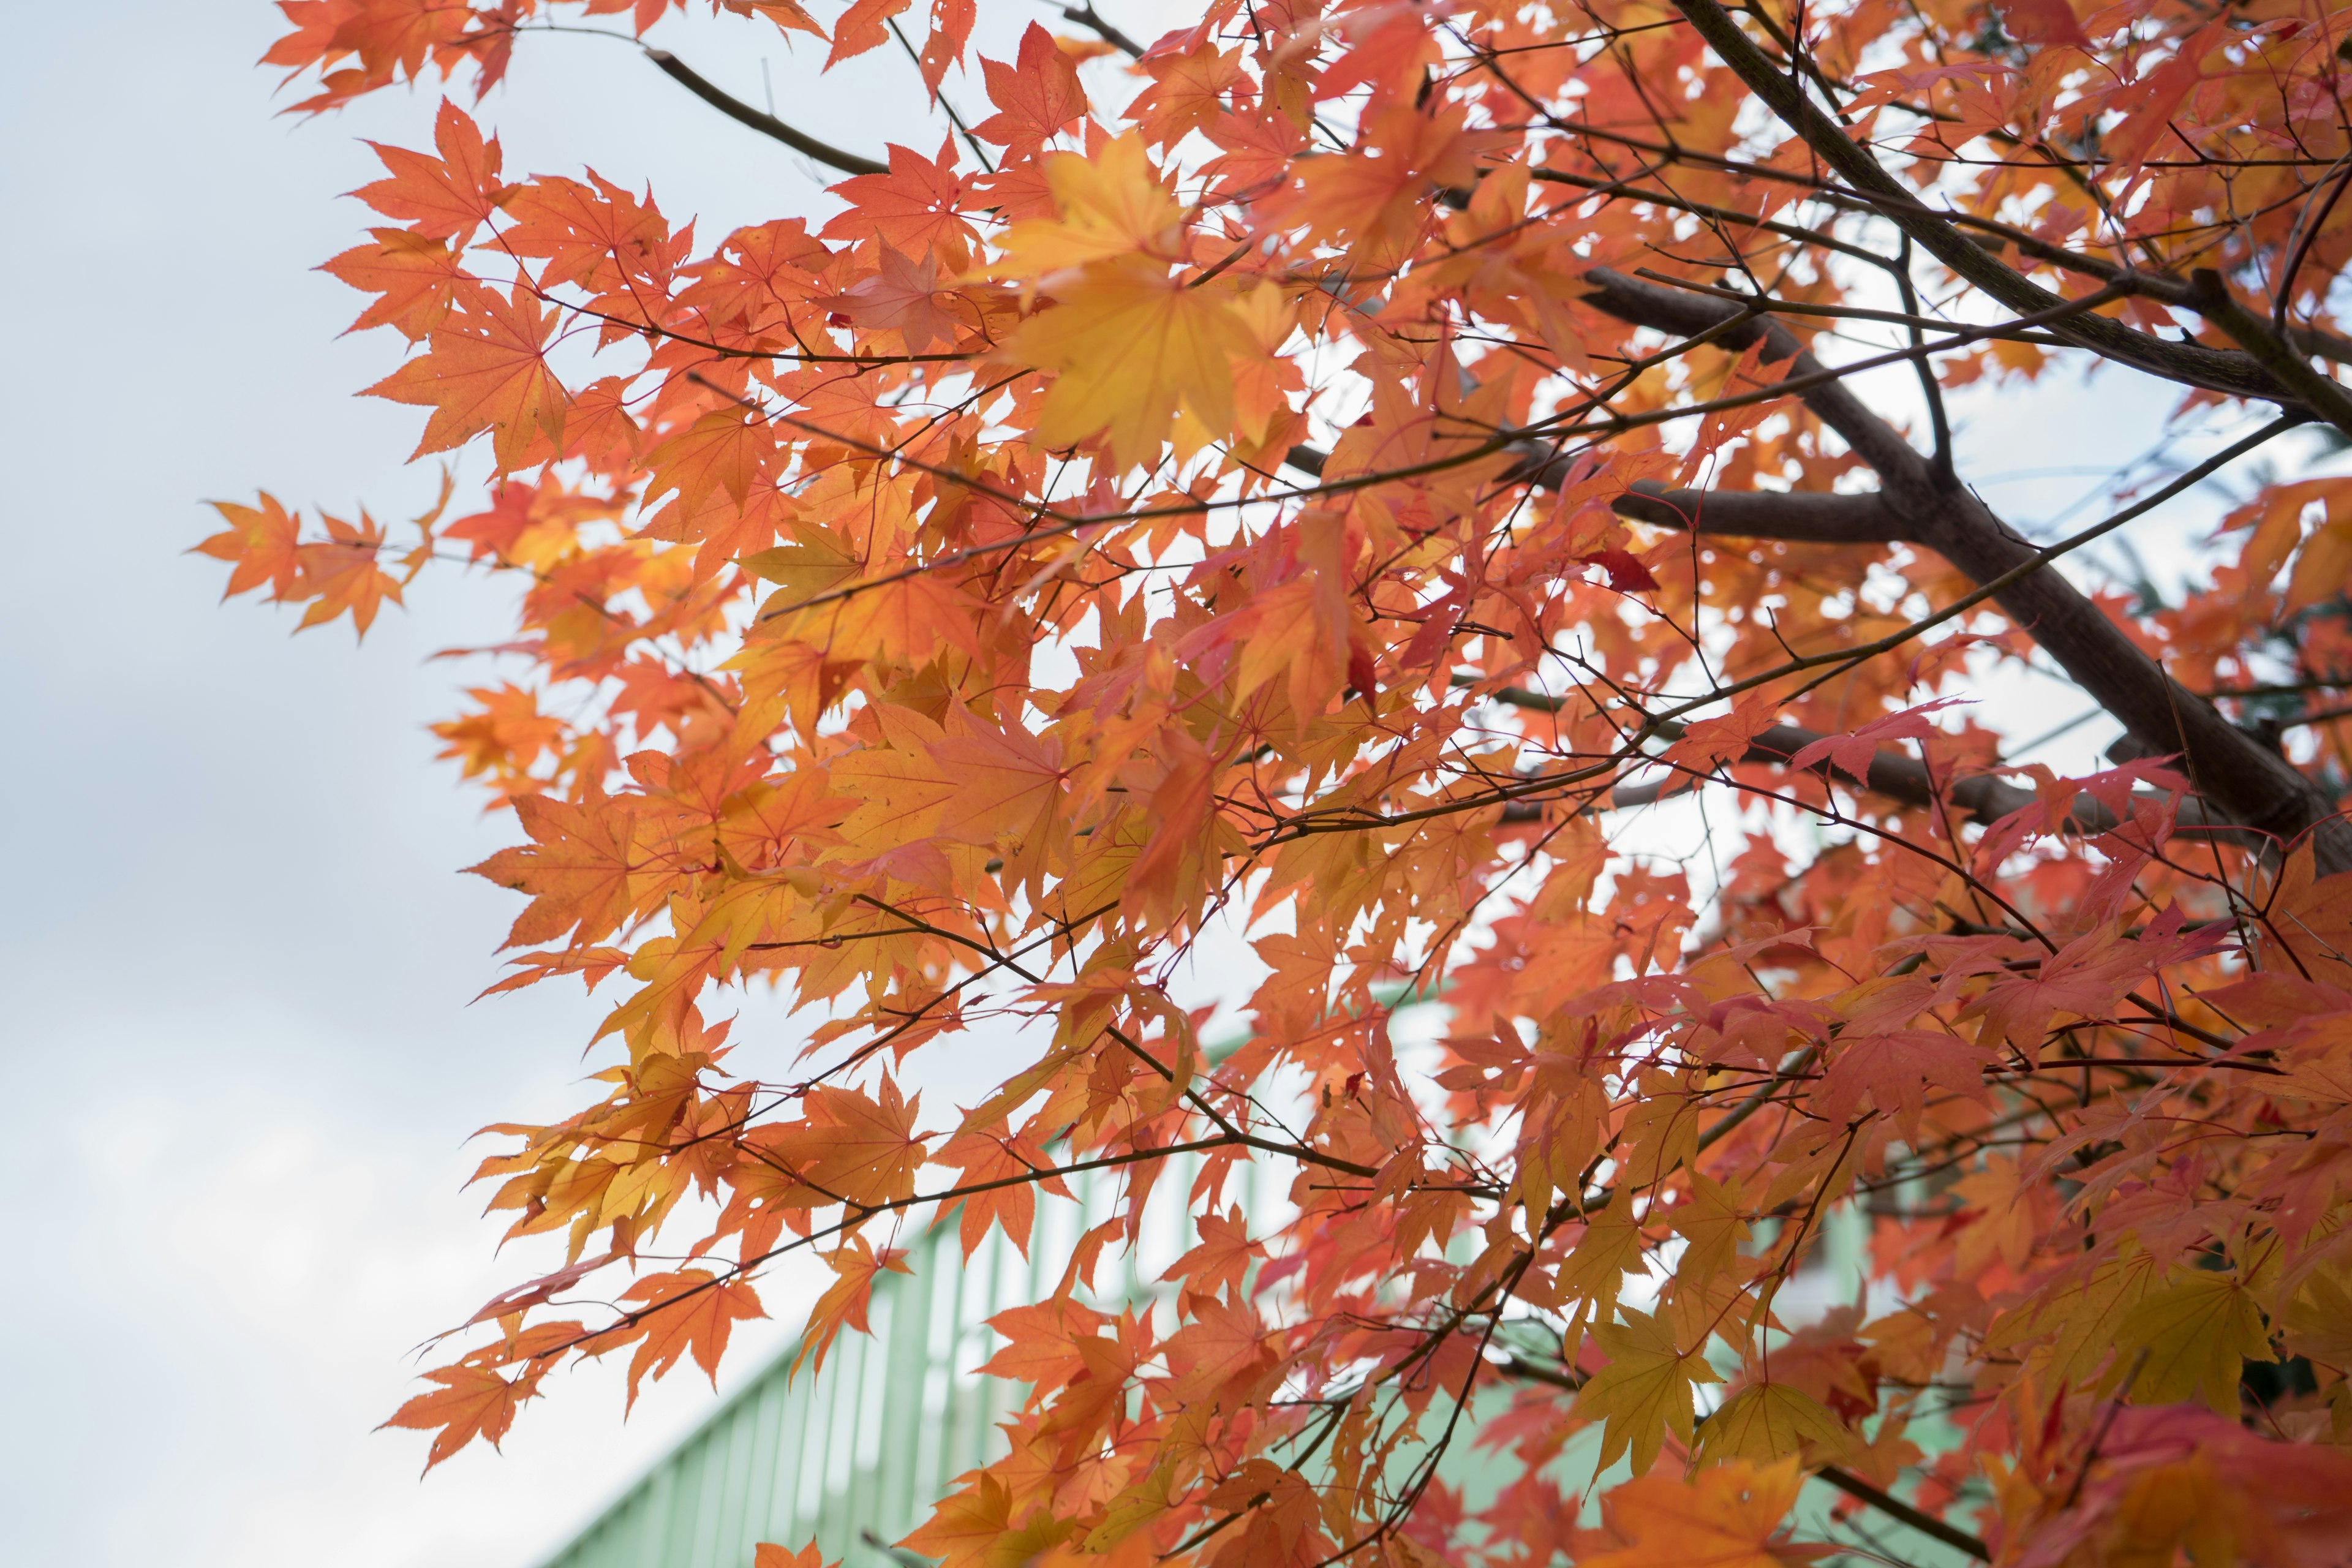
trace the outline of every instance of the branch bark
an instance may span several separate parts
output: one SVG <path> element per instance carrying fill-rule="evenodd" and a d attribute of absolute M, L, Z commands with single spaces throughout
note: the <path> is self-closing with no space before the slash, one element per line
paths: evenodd
<path fill-rule="evenodd" d="M 852 175 L 887 174 L 887 164 L 827 144 L 730 95 L 665 49 L 647 48 L 645 55 L 663 72 L 721 112 L 818 162 Z"/>
<path fill-rule="evenodd" d="M 2195 295 L 2191 305 L 2305 401 L 2307 405 L 2347 435 L 2352 435 L 2352 396 L 2340 384 L 2308 364 L 2294 344 L 2271 331 L 2263 321 L 2232 299 L 2219 272 L 2202 268 L 2191 275 Z"/>
<path fill-rule="evenodd" d="M 2320 873 L 2352 870 L 2352 827 L 2336 816 L 2332 803 L 2286 761 L 2231 724 L 2211 704 L 2175 682 L 2057 570 L 2044 563 L 2000 589 L 1994 599 L 2084 690 L 2156 753 L 2179 753 L 2193 786 L 2231 820 L 2284 841 L 2312 834 Z M 1808 389 L 1803 398 L 1880 476 L 1879 501 L 1899 523 L 1903 538 L 1937 552 L 1980 585 L 2025 565 L 2037 552 L 1966 489 L 1939 482 L 1928 459 L 1841 384 Z M 1685 336 L 1738 314 L 1740 308 L 1599 269 L 1588 277 L 1598 287 L 1586 301 L 1622 320 Z M 1785 326 L 1759 321 L 1735 328 L 1716 341 L 1735 351 L 1762 338 L 1769 359 L 1794 357 L 1791 374 L 1809 374 L 1809 361 Z M 1751 506 L 1747 518 L 1759 529 L 1774 519 L 1775 507 Z M 1774 498 L 1780 516 L 1795 525 L 1799 509 Z M 1705 503 L 1709 510 L 1728 498 L 1716 495 Z"/>
<path fill-rule="evenodd" d="M 1673 489 L 1643 480 L 1612 503 L 1618 514 L 1659 526 L 1702 534 L 1837 544 L 1889 543 L 1908 540 L 1908 529 L 1875 492 L 1743 492 Z"/>
<path fill-rule="evenodd" d="M 1823 1465 L 1814 1472 L 1815 1478 L 1922 1533 L 1979 1560 L 1990 1563 L 1992 1555 L 1986 1542 L 1918 1510 L 1835 1465 Z"/>
<path fill-rule="evenodd" d="M 1751 40 L 1717 0 L 1673 0 L 1677 9 L 1739 79 L 1850 187 L 1952 271 L 2008 309 L 2023 315 L 2047 310 L 2063 300 L 2008 265 L 1927 206 L 1916 194 L 1888 174 L 1869 149 L 1853 140 Z M 2079 346 L 2168 380 L 2301 410 L 2305 405 L 2264 366 L 2246 353 L 2165 342 L 2104 317 L 2087 314 L 2057 324 L 2053 330 Z"/>
<path fill-rule="evenodd" d="M 1142 46 L 1100 16 L 1090 0 L 1088 4 L 1081 6 L 1064 4 L 1061 7 L 1063 16 L 1072 23 L 1087 27 L 1114 47 L 1134 58 L 1139 58 L 1146 51 Z"/>
<path fill-rule="evenodd" d="M 1941 791 L 1926 763 L 1895 751 L 1874 751 L 1864 777 L 1857 778 L 1824 760 L 1806 769 L 1826 781 L 1836 780 L 1914 807 L 1929 808 L 1940 798 L 1966 820 L 1986 826 L 2035 803 L 2037 793 L 1990 773 L 1972 773 L 1947 782 Z M 2184 800 L 2175 820 L 2177 837 L 2259 845 L 2261 837 L 2220 816 L 2198 796 Z M 1743 763 L 1787 766 L 1801 749 L 1824 737 L 1801 726 L 1776 724 L 1757 736 L 1740 759 Z M 1628 809 L 1700 787 L 1707 779 L 1678 774 L 1664 781 L 1618 787 L 1610 797 L 1610 809 Z M 2086 837 L 2110 832 L 2119 825 L 2116 816 L 2090 795 L 2077 795 L 2070 808 L 2065 830 Z M 2157 797 L 2146 793 L 2140 797 L 2153 803 Z"/>
<path fill-rule="evenodd" d="M 1909 805 L 1927 808 L 1940 799 L 1975 824 L 1990 824 L 2036 802 L 2038 794 L 1988 773 L 1969 774 L 1948 782 L 1941 790 L 1927 765 L 1896 751 L 1876 750 L 1864 775 L 1857 777 L 1824 760 L 1807 768 L 1823 780 L 1837 780 Z M 1826 736 L 1785 721 L 1760 732 L 1738 759 L 1745 763 L 1786 766 L 1805 748 Z M 2179 836 L 2251 844 L 2260 843 L 2260 837 L 2218 815 L 2200 797 L 2184 800 L 2175 821 Z M 1619 786 L 1610 795 L 1606 809 L 1633 808 L 1700 787 L 1707 779 L 1684 774 L 1651 783 Z M 2078 795 L 2071 805 L 2066 830 L 2088 836 L 2112 831 L 2119 823 L 2116 816 L 2091 796 Z M 1564 698 L 1507 687 L 1486 694 L 1489 700 L 1540 711 L 1558 712 L 1567 704 Z M 1506 807 L 1506 821 L 1537 820 L 1542 816 L 1540 804 L 1529 802 Z M 1685 731 L 1683 724 L 1668 721 L 1657 726 L 1662 739 L 1677 739 Z M 1458 674 L 1453 679 L 1457 687 L 1475 684 L 1475 676 Z M 2158 798 L 2149 792 L 2141 796 L 2153 804 Z"/>

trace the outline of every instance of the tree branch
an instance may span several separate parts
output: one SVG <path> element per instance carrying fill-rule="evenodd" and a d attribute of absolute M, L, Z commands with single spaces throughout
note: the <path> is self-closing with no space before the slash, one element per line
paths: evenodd
<path fill-rule="evenodd" d="M 2063 301 L 1959 231 L 1884 169 L 1870 150 L 1847 134 L 1754 44 L 1717 0 L 1674 0 L 1675 6 L 1732 71 L 1852 189 L 1959 277 L 2007 308 L 2023 315 L 2048 310 Z M 2165 342 L 2106 318 L 2086 314 L 2059 324 L 2053 331 L 2086 349 L 2170 381 L 2301 409 L 2304 401 L 2248 353 Z"/>
<path fill-rule="evenodd" d="M 1987 1563 L 1992 1559 L 1985 1542 L 1927 1513 L 1834 1465 L 1822 1465 L 1813 1471 L 1815 1478 L 1939 1542 Z M 1580 1392 L 1588 1380 L 1570 1368 L 1551 1368 L 1515 1352 L 1506 1351 L 1485 1365 L 1509 1377 L 1539 1383 L 1570 1392 Z"/>
<path fill-rule="evenodd" d="M 1090 0 L 1085 6 L 1061 5 L 1062 14 L 1068 21 L 1087 27 L 1131 58 L 1139 58 L 1146 52 L 1143 47 L 1100 16 Z"/>
<path fill-rule="evenodd" d="M 645 54 L 658 68 L 711 106 L 741 123 L 776 140 L 818 162 L 851 175 L 887 174 L 887 164 L 835 147 L 809 136 L 775 117 L 730 96 L 665 49 L 646 48 Z"/>
<path fill-rule="evenodd" d="M 1609 268 L 1596 268 L 1585 274 L 1591 289 L 1581 302 L 1621 320 L 1688 339 L 1738 316 L 1746 307 L 1637 279 Z M 1888 468 L 1926 464 L 1900 432 L 1866 406 L 1853 391 L 1837 380 L 1809 386 L 1801 395 L 1804 404 L 1866 462 L 1884 474 Z M 1822 374 L 1825 368 L 1779 321 L 1762 316 L 1726 331 L 1713 341 L 1719 346 L 1736 353 L 1761 342 L 1764 363 L 1790 363 L 1787 374 L 1791 379 Z"/>
<path fill-rule="evenodd" d="M 2036 802 L 2037 792 L 2010 784 L 1990 773 L 1973 773 L 1952 781 L 1940 792 L 1927 765 L 1895 751 L 1875 750 L 1865 774 L 1859 778 L 1824 760 L 1807 769 L 1825 780 L 1839 779 L 1906 805 L 1926 807 L 1940 798 L 1978 824 L 1989 824 Z M 1778 723 L 1759 734 L 1738 760 L 1750 764 L 1787 765 L 1798 752 L 1826 736 L 1795 724 Z M 2216 815 L 2201 799 L 2192 796 L 2184 802 L 2175 823 L 2179 835 L 2252 844 L 2260 837 Z M 1620 786 L 1610 795 L 1608 809 L 1626 809 L 1699 787 L 1709 780 L 1693 773 L 1652 783 Z M 2112 831 L 2119 823 L 2115 815 L 2090 795 L 2077 795 L 2071 807 L 2065 830 L 2088 836 Z M 1485 694 L 1488 700 L 1535 710 L 1557 713 L 1565 706 L 1566 699 L 1522 689 L 1506 688 Z M 1655 727 L 1660 738 L 1675 740 L 1686 731 L 1684 724 L 1667 720 Z M 1541 815 L 1535 802 L 1517 818 L 1511 815 L 1516 804 L 1506 811 L 1506 820 L 1533 820 Z M 1465 688 L 1476 684 L 1475 675 L 1456 674 L 1453 684 Z M 2156 802 L 2153 792 L 2142 792 L 2139 798 Z"/>
<path fill-rule="evenodd" d="M 2155 753 L 2179 753 L 2193 786 L 2230 819 L 2283 841 L 2311 833 L 2321 874 L 2352 869 L 2352 828 L 2337 816 L 2330 801 L 2286 761 L 2231 723 L 2210 703 L 2178 684 L 2059 572 L 2048 564 L 2023 572 L 2038 552 L 1965 488 L 1940 484 L 1928 461 L 1841 384 L 1808 388 L 1804 401 L 1879 473 L 1881 503 L 1901 521 L 1904 538 L 1937 552 L 1979 585 L 2019 574 L 1998 591 L 1994 600 L 2090 695 Z M 1587 276 L 1598 287 L 1586 301 L 1624 321 L 1684 336 L 1738 314 L 1743 308 L 1599 269 Z M 1769 356 L 1795 351 L 1794 337 L 1777 322 L 1749 321 L 1733 328 L 1716 341 L 1735 350 L 1763 338 Z M 1751 520 L 1767 520 L 1771 509 L 1759 507 Z M 1677 5 L 1708 5 L 1711 0 L 1675 0 Z M 1807 374 L 1803 354 L 1791 374 Z"/>
<path fill-rule="evenodd" d="M 2352 435 L 2352 394 L 2302 359 L 2295 348 L 2231 298 L 2219 272 L 2200 268 L 2191 277 L 2196 294 L 2191 306 L 2264 366 L 2284 385 L 2294 391 L 2310 408 L 2347 435 Z"/>
<path fill-rule="evenodd" d="M 1992 1561 L 1987 1542 L 1925 1512 L 1834 1465 L 1823 1465 L 1814 1471 L 1815 1478 L 1929 1538 L 1985 1562 Z"/>
<path fill-rule="evenodd" d="M 1889 543 L 1909 537 L 1902 518 L 1890 511 L 1877 493 L 1672 490 L 1651 481 L 1641 481 L 1611 503 L 1618 514 L 1659 526 L 1702 534 L 1837 544 Z"/>

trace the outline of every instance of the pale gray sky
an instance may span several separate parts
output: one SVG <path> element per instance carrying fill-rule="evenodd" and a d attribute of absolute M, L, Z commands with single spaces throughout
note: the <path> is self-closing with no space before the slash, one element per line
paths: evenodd
<path fill-rule="evenodd" d="M 285 500 L 406 516 L 432 496 L 435 473 L 402 466 L 419 427 L 416 411 L 351 395 L 399 363 L 396 336 L 337 337 L 362 299 L 311 268 L 360 238 L 365 210 L 337 196 L 380 172 L 360 138 L 427 142 L 434 95 L 394 91 L 348 114 L 309 123 L 275 118 L 275 74 L 254 68 L 278 20 L 263 0 L 17 6 L 0 70 L 0 204 L 10 340 L 0 404 L 7 560 L 0 623 L 0 731 L 16 736 L 1 790 L 19 836 L 0 913 L 0 1046 L 12 1126 L 0 1154 L 11 1219 L 0 1305 L 0 1559 L 13 1563 L 527 1566 L 709 1405 L 709 1387 L 673 1376 L 624 1426 L 615 1376 L 579 1376 L 497 1455 L 470 1452 L 420 1483 L 421 1436 L 369 1430 L 411 1392 L 409 1348 L 519 1276 L 460 1182 L 484 1149 L 465 1141 L 485 1121 L 569 1110 L 596 1010 L 573 989 L 467 1003 L 492 978 L 511 896 L 457 871 L 512 837 L 457 784 L 423 729 L 481 668 L 425 661 L 436 647 L 495 638 L 503 590 L 431 574 L 355 650 L 347 626 L 290 638 L 291 614 L 218 598 L 219 563 L 181 553 L 216 524 L 200 501 L 269 488 Z M 799 158 L 720 120 L 618 43 L 536 37 L 520 47 L 510 82 L 477 112 L 503 137 L 509 171 L 603 172 L 717 234 L 737 223 L 826 209 L 820 181 Z M 820 79 L 821 51 L 749 26 L 673 23 L 664 36 L 701 69 L 757 102 L 764 53 L 782 110 L 847 146 L 940 142 L 910 62 L 882 53 Z M 1001 57 L 1035 6 L 992 5 L 982 31 Z"/>
<path fill-rule="evenodd" d="M 395 337 L 336 338 L 361 298 L 310 268 L 355 241 L 367 215 L 337 196 L 377 173 L 361 136 L 418 143 L 429 136 L 432 94 L 390 93 L 350 114 L 308 124 L 273 118 L 272 77 L 254 68 L 277 23 L 262 0 L 18 6 L 0 69 L 0 208 L 16 240 L 0 254 L 10 341 L 0 403 L 7 562 L 0 629 L 0 731 L 16 736 L 0 787 L 17 837 L 0 919 L 0 1050 L 13 1123 L 0 1152 L 11 1222 L 0 1303 L 0 1559 L 23 1563 L 527 1568 L 710 1405 L 708 1387 L 674 1376 L 622 1424 L 616 1368 L 572 1378 L 494 1454 L 476 1449 L 420 1483 L 421 1437 L 369 1430 L 411 1390 L 407 1349 L 518 1277 L 462 1183 L 480 1122 L 568 1111 L 595 1009 L 572 990 L 467 1003 L 493 977 L 511 896 L 454 872 L 512 837 L 457 786 L 423 729 L 479 670 L 425 660 L 436 647 L 495 636 L 502 591 L 432 574 L 354 650 L 347 626 L 288 640 L 293 616 L 243 602 L 219 606 L 220 566 L 181 553 L 214 526 L 203 498 L 279 497 L 404 517 L 431 496 L 434 473 L 403 467 L 417 411 L 350 395 L 398 363 Z M 504 140 L 509 171 L 574 172 L 583 162 L 701 221 L 704 244 L 731 224 L 824 208 L 820 182 L 798 158 L 721 122 L 616 43 L 541 37 L 520 48 L 510 83 L 478 112 Z M 756 102 L 763 53 L 784 115 L 848 146 L 940 142 L 908 62 L 879 54 L 828 79 L 762 31 L 699 22 L 674 28 L 678 52 Z M 2098 431 L 2053 425 L 2013 398 L 1979 408 L 1980 472 L 2079 462 Z M 2136 450 L 2167 401 L 2118 378 L 2099 413 Z M 982 34 L 1000 58 L 1040 5 L 990 0 Z M 1144 37 L 1158 3 L 1108 7 Z M 747 1331 L 739 1376 L 779 1331 Z"/>

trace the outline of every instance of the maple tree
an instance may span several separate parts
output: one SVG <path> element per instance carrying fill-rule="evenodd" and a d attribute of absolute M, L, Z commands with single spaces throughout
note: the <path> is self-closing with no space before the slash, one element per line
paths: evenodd
<path fill-rule="evenodd" d="M 1856 1522 L 2006 1564 L 2345 1563 L 2352 1544 L 2352 479 L 2310 466 L 2310 428 L 2352 438 L 2335 308 L 2352 243 L 2352 11 L 2306 0 L 1217 1 L 1148 47 L 1087 5 L 975 59 L 976 0 L 713 0 L 845 58 L 903 47 L 930 99 L 985 96 L 942 146 L 865 155 L 735 100 L 667 50 L 652 63 L 733 121 L 839 171 L 835 213 L 704 236 L 597 174 L 510 176 L 478 101 L 551 18 L 643 36 L 686 0 L 282 0 L 292 30 L 269 52 L 314 114 L 403 81 L 471 87 L 359 195 L 383 225 L 328 265 L 412 351 L 371 391 L 423 411 L 418 456 L 479 450 L 488 496 L 411 529 L 224 504 L 229 584 L 358 627 L 446 562 L 515 583 L 514 674 L 437 730 L 524 837 L 475 869 L 522 895 L 508 988 L 575 976 L 610 995 L 593 1102 L 555 1125 L 497 1127 L 490 1205 L 563 1263 L 486 1304 L 393 1424 L 432 1431 L 431 1460 L 503 1434 L 559 1364 L 625 1352 L 632 1387 L 688 1360 L 711 1371 L 777 1258 L 814 1253 L 834 1276 L 805 1330 L 819 1359 L 927 1215 L 1027 1244 L 1041 1186 L 1108 1172 L 1121 1195 L 1049 1299 L 998 1321 L 1027 1393 L 1003 1458 L 964 1479 L 908 1544 L 957 1568 L 1054 1563 L 1789 1564 L 1869 1548 L 1791 1534 L 1804 1477 L 1836 1487 Z M 2096 433 L 2086 367 L 2177 388 L 2169 468 L 2116 463 L 2100 521 L 2037 545 L 1968 486 L 1947 390 L 2013 387 Z M 2101 578 L 2089 546 L 2219 474 L 2252 486 L 2178 600 Z M 2104 772 L 2060 777 L 1958 700 L 2025 668 L 2067 681 L 2125 732 Z M 1159 1306 L 1112 1315 L 1080 1298 L 1181 1154 L 1197 1237 Z M 1174 984 L 1202 944 L 1246 937 L 1262 964 L 1244 1045 L 1213 1063 Z M 1868 1223 L 1868 1300 L 1791 1325 L 1775 1304 L 1835 1213 Z M 927 1066 L 1013 1024 L 1024 1064 L 972 1107 L 924 1093 Z M 1481 1421 L 1515 1478 L 1475 1512 L 1433 1476 Z M 766 984 L 804 1011 L 793 1041 L 730 1037 L 731 994 Z M 1677 795 L 1708 802 L 1712 856 L 1670 853 L 1647 826 Z M 1583 1432 L 1607 1476 L 1590 1530 L 1558 1459 Z M 1427 1051 L 1391 1041 L 1394 1010 L 1442 992 L 1449 1023 Z M 1915 418 L 1874 408 L 1851 378 L 1890 367 L 1917 380 Z M 1244 1164 L 1288 1191 L 1278 1214 L 1231 1205 Z"/>

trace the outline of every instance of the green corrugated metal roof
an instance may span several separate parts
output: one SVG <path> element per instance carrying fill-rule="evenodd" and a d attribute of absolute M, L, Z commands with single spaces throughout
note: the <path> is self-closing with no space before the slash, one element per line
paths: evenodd
<path fill-rule="evenodd" d="M 1041 1293 L 1031 1266 L 996 1232 L 966 1267 L 952 1224 L 929 1226 L 908 1251 L 909 1275 L 886 1274 L 875 1285 L 869 1310 L 871 1337 L 845 1333 L 822 1368 L 795 1368 L 797 1343 L 777 1358 L 548 1563 L 548 1568 L 744 1568 L 759 1542 L 817 1542 L 829 1559 L 843 1556 L 865 1531 L 893 1541 L 907 1532 L 953 1477 L 992 1458 L 1003 1441 L 994 1425 L 1019 1396 L 1018 1387 L 976 1373 L 992 1352 L 983 1321 L 1017 1292 Z"/>
<path fill-rule="evenodd" d="M 872 1335 L 842 1334 L 822 1369 L 794 1367 L 800 1346 L 791 1345 L 546 1563 L 544 1568 L 746 1568 L 757 1542 L 816 1543 L 829 1560 L 852 1554 L 866 1534 L 892 1542 L 912 1529 L 954 1478 L 1002 1454 L 1004 1441 L 996 1425 L 1022 1398 L 1022 1386 L 978 1373 L 999 1343 L 985 1320 L 1006 1308 L 1034 1302 L 1053 1289 L 1085 1224 L 1108 1215 L 1109 1184 L 1078 1179 L 1076 1201 L 1042 1199 L 1027 1258 L 995 1229 L 966 1262 L 952 1212 L 926 1227 L 908 1248 L 908 1274 L 884 1273 L 874 1286 L 867 1316 Z M 1140 1300 L 1153 1292 L 1143 1258 L 1128 1253 L 1124 1276 L 1098 1295 L 1098 1306 Z M 1181 1221 L 1153 1251 L 1171 1258 L 1192 1241 Z M 1196 1161 L 1187 1157 L 1165 1179 L 1178 1192 L 1189 1188 Z"/>
<path fill-rule="evenodd" d="M 1042 1199 L 1027 1258 L 995 1229 L 966 1262 L 952 1212 L 931 1224 L 908 1247 L 908 1274 L 883 1274 L 871 1293 L 868 1336 L 843 1334 L 822 1369 L 794 1367 L 799 1345 L 790 1346 L 546 1563 L 543 1568 L 749 1568 L 756 1543 L 816 1544 L 826 1557 L 879 1568 L 869 1541 L 896 1542 L 916 1526 L 955 1478 L 1004 1451 L 998 1424 L 1020 1401 L 1022 1386 L 979 1373 L 999 1342 L 985 1321 L 1004 1309 L 1036 1301 L 1055 1286 L 1085 1225 L 1108 1216 L 1110 1184 L 1097 1177 L 1073 1181 L 1076 1201 Z M 1189 1213 L 1165 1201 L 1147 1211 L 1145 1247 L 1125 1254 L 1125 1276 L 1093 1299 L 1099 1307 L 1140 1301 L 1154 1294 L 1153 1278 L 1192 1240 Z M 1448 1450 L 1439 1472 L 1475 1509 L 1487 1501 L 1516 1462 L 1459 1441 Z M 1860 1216 L 1831 1225 L 1823 1251 L 1825 1298 L 1846 1300 L 1859 1280 Z M 1170 1198 L 1189 1190 L 1195 1162 L 1188 1156 L 1162 1182 Z M 1482 1394 L 1474 1420 L 1500 1408 L 1500 1397 Z M 1950 1554 L 1930 1550 L 1914 1561 L 1937 1563 Z M 1804 1510 L 1818 1518 L 1826 1497 Z"/>

